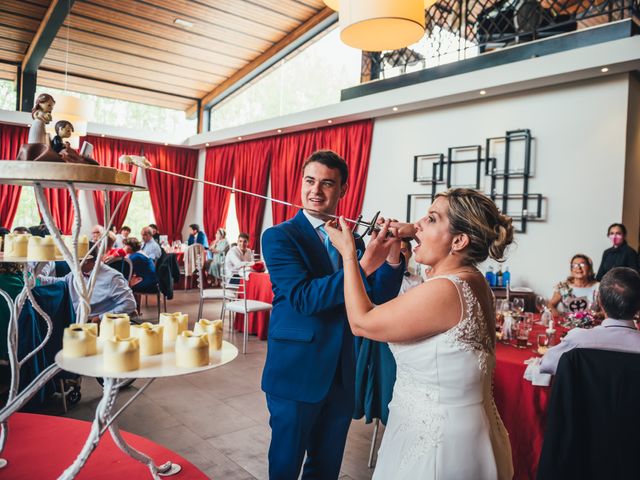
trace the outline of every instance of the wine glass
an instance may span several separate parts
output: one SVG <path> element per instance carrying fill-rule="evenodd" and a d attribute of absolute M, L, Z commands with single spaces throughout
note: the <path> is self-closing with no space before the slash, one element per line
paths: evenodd
<path fill-rule="evenodd" d="M 521 297 L 517 297 L 513 299 L 513 307 L 515 311 L 519 316 L 522 315 L 522 314 L 524 310 L 525 302 L 524 298 Z"/>
<path fill-rule="evenodd" d="M 543 296 L 538 295 L 535 299 L 535 307 L 538 312 L 538 313 L 542 314 L 548 302 L 547 301 Z"/>

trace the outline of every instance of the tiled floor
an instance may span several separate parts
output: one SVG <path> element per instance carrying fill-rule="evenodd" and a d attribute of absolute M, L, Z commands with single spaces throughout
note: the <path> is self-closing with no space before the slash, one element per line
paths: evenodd
<path fill-rule="evenodd" d="M 250 336 L 247 354 L 222 367 L 200 374 L 156 380 L 132 405 L 120 418 L 121 429 L 142 435 L 179 453 L 199 468 L 210 478 L 227 480 L 268 478 L 267 453 L 270 437 L 267 412 L 264 395 L 260 388 L 260 379 L 266 352 L 266 342 Z M 340 479 L 370 479 L 372 472 L 367 466 L 368 454 L 374 426 L 359 420 L 351 423 Z M 81 390 L 83 399 L 67 413 L 69 417 L 86 420 L 92 420 L 101 392 L 99 385 L 92 379 L 84 377 Z M 197 291 L 178 291 L 167 307 L 169 311 L 189 312 L 191 328 L 197 314 L 198 300 Z M 205 304 L 204 316 L 209 319 L 218 318 L 220 307 L 218 302 L 209 302 Z M 120 395 L 119 404 L 131 396 L 143 381 L 139 381 Z M 150 317 L 155 313 L 155 305 L 151 304 L 142 312 Z M 241 348 L 242 338 L 241 333 L 230 339 Z"/>

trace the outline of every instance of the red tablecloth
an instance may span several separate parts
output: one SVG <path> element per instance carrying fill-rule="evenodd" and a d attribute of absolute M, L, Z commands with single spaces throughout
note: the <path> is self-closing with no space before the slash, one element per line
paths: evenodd
<path fill-rule="evenodd" d="M 273 299 L 272 285 L 268 273 L 251 272 L 245 287 L 246 294 L 248 299 L 272 303 Z M 249 334 L 256 334 L 260 340 L 267 340 L 270 311 L 263 311 L 249 314 L 248 325 Z M 237 331 L 244 332 L 244 316 L 241 314 L 237 314 L 235 320 L 235 327 Z"/>
<path fill-rule="evenodd" d="M 494 398 L 502 419 L 509 433 L 512 450 L 515 474 L 513 480 L 532 480 L 536 478 L 537 466 L 542 446 L 546 417 L 546 411 L 550 393 L 550 387 L 534 386 L 522 377 L 527 366 L 523 362 L 531 357 L 538 356 L 532 349 L 537 347 L 536 342 L 536 334 L 545 332 L 545 327 L 535 324 L 529 338 L 532 346 L 526 349 L 519 349 L 514 346 L 498 343 L 496 350 L 496 368 L 494 378 Z M 565 330 L 561 327 L 557 327 L 557 332 L 554 344 L 559 342 L 559 335 Z"/>
<path fill-rule="evenodd" d="M 91 428 L 91 423 L 68 418 L 43 415 L 17 413 L 9 418 L 9 434 L 6 447 L 1 456 L 10 462 L 4 469 L 0 470 L 0 478 L 17 480 L 50 479 L 57 478 L 75 459 L 80 452 Z M 84 467 L 76 478 L 96 480 L 129 479 L 144 479 L 151 478 L 147 467 L 127 455 L 118 448 L 108 431 L 102 438 L 96 449 L 91 455 Z M 176 479 L 185 480 L 204 480 L 208 477 L 179 455 L 143 437 L 125 432 L 121 432 L 124 439 L 133 447 L 153 458 L 158 465 L 170 460 L 181 465 L 182 469 Z"/>

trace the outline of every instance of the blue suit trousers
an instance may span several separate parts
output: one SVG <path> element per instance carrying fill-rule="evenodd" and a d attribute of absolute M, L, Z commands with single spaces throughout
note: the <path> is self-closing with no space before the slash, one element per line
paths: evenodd
<path fill-rule="evenodd" d="M 307 458 L 304 464 L 302 479 L 310 479 L 329 480 L 338 478 L 348 431 L 354 409 L 354 394 L 352 386 L 345 390 L 340 381 L 334 381 L 325 399 L 317 403 L 306 403 L 266 394 L 267 406 L 270 413 L 270 425 L 273 432 L 269 452 L 269 479 L 274 480 L 297 480 L 305 453 Z"/>

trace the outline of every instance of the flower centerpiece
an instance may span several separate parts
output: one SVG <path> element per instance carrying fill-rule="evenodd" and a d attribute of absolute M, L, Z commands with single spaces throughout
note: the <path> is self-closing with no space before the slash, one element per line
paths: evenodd
<path fill-rule="evenodd" d="M 565 322 L 562 324 L 567 328 L 592 328 L 600 323 L 589 310 L 580 310 L 573 312 L 568 312 L 565 317 Z"/>

